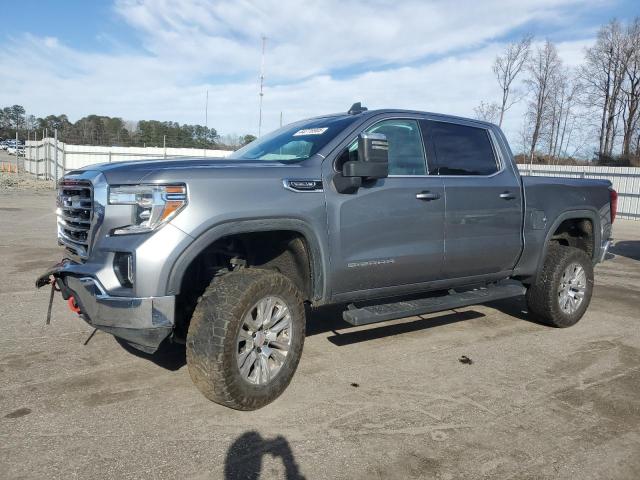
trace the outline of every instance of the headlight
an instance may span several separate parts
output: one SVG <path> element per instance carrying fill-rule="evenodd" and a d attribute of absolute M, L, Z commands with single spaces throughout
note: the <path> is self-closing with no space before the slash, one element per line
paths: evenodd
<path fill-rule="evenodd" d="M 151 232 L 177 215 L 187 204 L 186 186 L 182 185 L 126 185 L 109 187 L 109 204 L 118 205 L 130 205 L 135 209 L 132 213 L 132 224 L 118 228 L 113 231 L 113 235 Z"/>

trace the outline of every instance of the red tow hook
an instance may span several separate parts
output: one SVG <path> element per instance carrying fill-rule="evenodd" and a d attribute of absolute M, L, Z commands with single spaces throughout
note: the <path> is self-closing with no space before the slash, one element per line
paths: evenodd
<path fill-rule="evenodd" d="M 77 314 L 81 314 L 81 311 L 75 300 L 76 299 L 72 296 L 68 298 L 67 302 L 69 307 L 71 311 Z"/>

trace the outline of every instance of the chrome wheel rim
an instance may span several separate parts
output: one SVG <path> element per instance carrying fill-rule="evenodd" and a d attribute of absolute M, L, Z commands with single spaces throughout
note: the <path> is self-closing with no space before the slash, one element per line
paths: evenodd
<path fill-rule="evenodd" d="M 254 304 L 245 315 L 236 342 L 236 356 L 237 364 L 241 377 L 246 381 L 255 385 L 265 385 L 271 382 L 277 376 L 285 362 L 289 352 L 293 335 L 293 326 L 291 316 L 291 311 L 283 299 L 277 296 L 266 296 Z"/>
<path fill-rule="evenodd" d="M 579 263 L 571 263 L 564 271 L 560 280 L 560 284 L 558 294 L 558 300 L 560 308 L 564 313 L 571 314 L 575 313 L 580 307 L 583 301 L 586 289 L 586 274 L 584 269 Z"/>

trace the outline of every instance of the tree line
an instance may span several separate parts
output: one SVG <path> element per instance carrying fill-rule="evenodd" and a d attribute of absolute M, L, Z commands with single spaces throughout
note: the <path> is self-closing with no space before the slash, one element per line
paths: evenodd
<path fill-rule="evenodd" d="M 202 148 L 234 149 L 255 139 L 252 135 L 237 136 L 233 135 L 220 136 L 215 128 L 199 125 L 181 124 L 169 121 L 145 120 L 134 122 L 125 122 L 122 118 L 96 115 L 89 115 L 74 122 L 69 121 L 67 115 L 49 115 L 43 118 L 39 118 L 26 114 L 24 107 L 16 105 L 0 109 L 0 138 L 15 138 L 16 132 L 21 140 L 32 139 L 41 139 L 44 135 L 53 136 L 56 129 L 59 140 L 72 144 L 112 146 L 137 146 Z"/>
<path fill-rule="evenodd" d="M 560 57 L 556 45 L 549 40 L 536 44 L 530 34 L 508 45 L 493 63 L 493 72 L 501 91 L 497 101 L 482 102 L 475 109 L 476 117 L 502 126 L 506 112 L 519 101 L 527 102 L 519 138 L 520 161 L 530 163 L 573 163 L 580 158 L 606 165 L 640 166 L 640 17 L 625 24 L 615 19 L 600 28 L 594 45 L 586 49 L 583 63 L 576 68 L 567 68 Z"/>

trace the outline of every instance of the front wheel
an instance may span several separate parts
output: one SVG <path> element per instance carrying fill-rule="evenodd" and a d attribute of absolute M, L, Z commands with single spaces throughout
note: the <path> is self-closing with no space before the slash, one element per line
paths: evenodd
<path fill-rule="evenodd" d="M 300 360 L 305 336 L 305 313 L 302 298 L 298 289 L 286 276 L 274 271 L 255 269 L 245 269 L 216 278 L 202 296 L 193 314 L 187 337 L 187 361 L 190 375 L 194 383 L 205 396 L 211 400 L 235 409 L 244 410 L 257 409 L 275 400 L 288 386 Z"/>
<path fill-rule="evenodd" d="M 526 297 L 529 310 L 543 322 L 549 325 L 562 328 L 571 326 L 578 322 L 584 314 L 589 305 L 593 289 L 594 274 L 591 260 L 585 252 L 577 248 L 553 244 L 549 246 L 542 270 L 538 276 L 536 283 L 529 287 Z"/>

